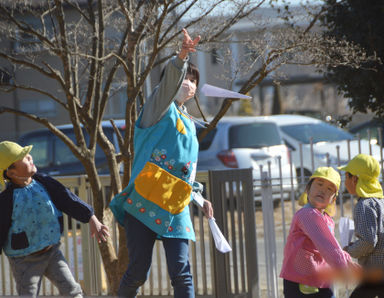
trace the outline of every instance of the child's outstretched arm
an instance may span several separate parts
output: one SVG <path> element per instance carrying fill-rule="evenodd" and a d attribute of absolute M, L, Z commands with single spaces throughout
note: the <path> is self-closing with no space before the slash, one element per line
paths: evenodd
<path fill-rule="evenodd" d="M 92 215 L 89 221 L 91 236 L 94 237 L 96 236 L 98 243 L 105 242 L 107 237 L 109 237 L 110 236 L 108 227 L 100 222 L 95 215 Z"/>

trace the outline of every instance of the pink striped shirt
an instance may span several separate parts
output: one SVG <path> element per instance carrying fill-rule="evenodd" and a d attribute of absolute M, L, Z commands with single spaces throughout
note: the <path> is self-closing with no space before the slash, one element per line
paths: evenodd
<path fill-rule="evenodd" d="M 288 238 L 284 250 L 284 258 L 280 277 L 287 280 L 319 288 L 326 288 L 330 286 L 330 282 L 319 277 L 318 273 L 324 269 L 331 268 L 346 268 L 349 260 L 351 260 L 349 254 L 342 250 L 338 242 L 334 236 L 334 221 L 328 214 L 322 213 L 308 204 L 297 211 L 293 218 Z"/>

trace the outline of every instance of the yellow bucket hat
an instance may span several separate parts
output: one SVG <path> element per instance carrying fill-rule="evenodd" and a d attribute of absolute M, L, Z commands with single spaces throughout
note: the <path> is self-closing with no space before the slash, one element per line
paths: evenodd
<path fill-rule="evenodd" d="M 363 198 L 374 197 L 379 198 L 383 198 L 383 191 L 378 178 L 380 174 L 380 165 L 378 161 L 373 157 L 369 155 L 365 154 L 359 154 L 352 158 L 347 165 L 339 168 L 341 170 L 349 173 L 359 178 L 356 187 L 356 192 L 359 197 Z"/>
<path fill-rule="evenodd" d="M 315 170 L 315 172 L 310 176 L 309 181 L 315 178 L 322 178 L 327 180 L 335 185 L 337 190 L 336 191 L 336 196 L 340 187 L 341 180 L 340 175 L 336 170 L 331 167 L 320 167 Z M 328 215 L 333 216 L 336 214 L 336 202 L 335 200 L 325 208 L 325 211 Z M 307 204 L 308 200 L 307 193 L 305 192 L 299 197 L 298 201 L 299 205 L 303 206 L 303 205 Z"/>
<path fill-rule="evenodd" d="M 16 143 L 9 141 L 4 141 L 0 143 L 0 184 L 3 189 L 5 184 L 3 174 L 5 170 L 7 170 L 9 166 L 13 164 L 15 162 L 24 158 L 31 150 L 33 146 L 31 145 L 23 147 L 19 145 Z"/>

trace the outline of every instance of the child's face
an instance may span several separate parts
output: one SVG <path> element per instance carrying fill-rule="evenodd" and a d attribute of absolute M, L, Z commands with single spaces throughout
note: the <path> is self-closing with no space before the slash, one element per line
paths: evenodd
<path fill-rule="evenodd" d="M 7 176 L 12 179 L 24 178 L 28 178 L 34 175 L 37 171 L 36 166 L 34 165 L 32 156 L 28 153 L 24 158 L 13 163 L 14 167 L 11 167 L 13 168 L 7 170 Z"/>
<path fill-rule="evenodd" d="M 351 174 L 347 172 L 345 174 L 346 179 L 345 180 L 345 186 L 349 194 L 356 195 L 356 186 L 358 181 L 358 177 Z"/>
<path fill-rule="evenodd" d="M 315 178 L 311 185 L 311 186 L 307 193 L 308 193 L 308 200 L 313 207 L 317 209 L 323 210 L 324 209 L 334 200 L 337 190 L 336 186 L 334 184 L 327 180 L 322 178 Z"/>

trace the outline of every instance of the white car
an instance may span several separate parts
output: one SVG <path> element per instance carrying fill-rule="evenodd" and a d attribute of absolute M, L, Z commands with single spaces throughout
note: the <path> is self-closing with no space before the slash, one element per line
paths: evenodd
<path fill-rule="evenodd" d="M 350 133 L 330 124 L 318 119 L 299 115 L 274 115 L 267 118 L 278 125 L 286 145 L 292 150 L 292 159 L 297 168 L 297 176 L 305 181 L 317 167 L 324 166 L 330 166 L 335 167 L 346 164 L 351 158 L 360 153 L 370 154 L 379 161 L 381 160 L 380 151 L 380 146 L 374 144 L 370 144 L 368 140 L 358 140 Z"/>
<path fill-rule="evenodd" d="M 269 172 L 272 182 L 272 189 L 274 201 L 281 198 L 280 177 L 280 163 L 281 165 L 281 172 L 283 197 L 286 199 L 290 198 L 292 193 L 296 190 L 297 186 L 295 167 L 290 165 L 289 150 L 284 142 L 277 126 L 274 122 L 265 117 L 223 117 L 218 123 L 217 127 L 208 134 L 202 141 L 200 145 L 197 168 L 198 171 L 207 170 L 218 170 L 236 168 L 253 168 L 254 191 L 255 199 L 259 201 L 261 192 L 260 165 L 263 171 Z M 197 127 L 198 133 L 201 128 Z"/>

